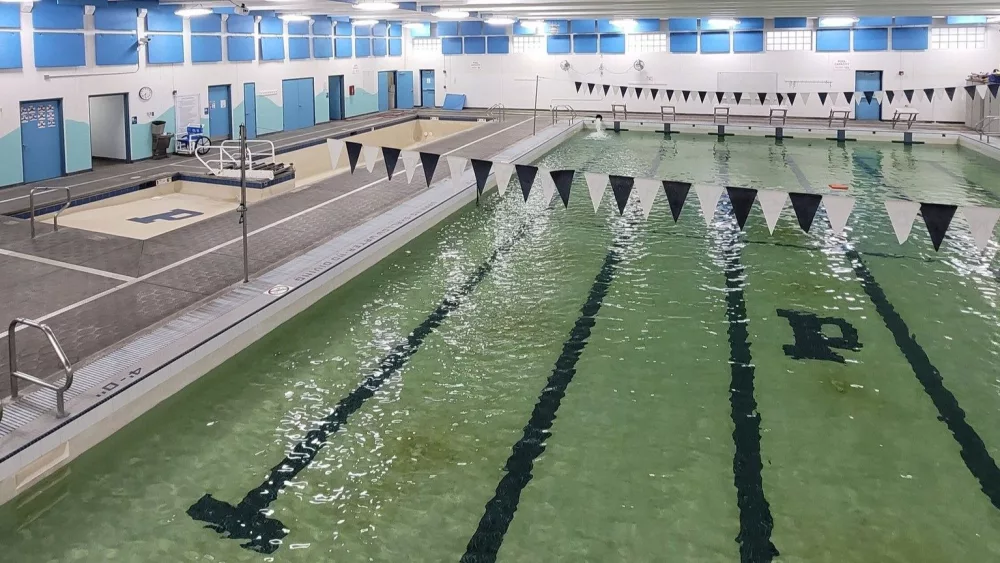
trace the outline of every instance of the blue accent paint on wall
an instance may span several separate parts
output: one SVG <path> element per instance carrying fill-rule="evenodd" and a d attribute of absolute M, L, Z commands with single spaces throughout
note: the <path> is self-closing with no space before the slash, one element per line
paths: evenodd
<path fill-rule="evenodd" d="M 335 46 L 335 58 L 352 58 L 352 40 L 349 38 L 338 38 L 334 40 Z"/>
<path fill-rule="evenodd" d="M 736 53 L 752 53 L 764 51 L 764 31 L 738 31 L 733 33 L 733 51 Z"/>
<path fill-rule="evenodd" d="M 816 31 L 816 52 L 844 52 L 850 50 L 851 31 L 848 29 L 821 29 Z"/>
<path fill-rule="evenodd" d="M 256 98 L 257 114 L 257 126 L 258 136 L 281 131 L 283 130 L 283 110 L 270 97 L 258 95 Z"/>
<path fill-rule="evenodd" d="M 594 34 L 577 34 L 572 36 L 573 38 L 573 52 L 581 54 L 590 54 L 598 52 L 598 35 Z M 596 30 L 596 25 L 594 27 Z"/>
<path fill-rule="evenodd" d="M 402 56 L 402 40 L 399 38 L 390 38 L 388 42 L 389 56 Z"/>
<path fill-rule="evenodd" d="M 0 69 L 17 69 L 22 68 L 22 64 L 21 41 L 20 32 L 0 32 Z"/>
<path fill-rule="evenodd" d="M 326 122 L 330 120 L 329 111 L 329 96 L 328 92 L 322 92 L 315 95 L 314 103 L 315 113 L 315 123 L 318 124 Z"/>
<path fill-rule="evenodd" d="M 464 54 L 486 54 L 486 38 L 481 36 L 479 37 L 464 37 Z"/>
<path fill-rule="evenodd" d="M 84 6 L 76 6 L 60 5 L 53 1 L 44 1 L 33 4 L 31 13 L 33 29 L 62 30 L 80 30 L 84 28 Z"/>
<path fill-rule="evenodd" d="M 372 51 L 374 56 L 379 57 L 384 57 L 388 55 L 387 39 L 378 37 L 371 39 L 372 45 Z"/>
<path fill-rule="evenodd" d="M 929 30 L 925 27 L 908 27 L 906 28 L 894 28 L 891 35 L 892 39 L 892 50 L 897 51 L 916 51 L 928 49 L 929 43 Z"/>
<path fill-rule="evenodd" d="M 312 31 L 313 35 L 322 36 L 332 36 L 332 23 L 328 16 L 314 16 L 312 27 Z"/>
<path fill-rule="evenodd" d="M 21 143 L 20 128 L 17 127 L 5 135 L 0 137 L 0 186 L 5 186 L 23 182 L 21 155 Z"/>
<path fill-rule="evenodd" d="M 222 29 L 222 19 L 220 14 L 213 13 L 207 15 L 190 18 L 190 28 L 192 33 L 221 33 Z"/>
<path fill-rule="evenodd" d="M 313 54 L 314 58 L 321 59 L 325 59 L 332 58 L 333 54 L 333 45 L 331 37 L 313 37 L 312 40 Z"/>
<path fill-rule="evenodd" d="M 283 21 L 276 17 L 266 16 L 261 18 L 259 25 L 259 33 L 262 35 L 282 35 L 284 31 Z"/>
<path fill-rule="evenodd" d="M 251 16 L 231 15 L 227 17 L 226 28 L 228 33 L 248 34 L 252 34 L 254 29 L 254 18 Z"/>
<path fill-rule="evenodd" d="M 65 124 L 65 136 L 66 172 L 71 173 L 92 169 L 90 123 L 66 119 Z"/>
<path fill-rule="evenodd" d="M 855 29 L 853 35 L 853 47 L 854 51 L 884 51 L 888 49 L 888 28 L 872 28 L 870 29 Z"/>
<path fill-rule="evenodd" d="M 548 54 L 565 54 L 571 52 L 571 42 L 570 35 L 546 35 L 546 48 Z"/>
<path fill-rule="evenodd" d="M 287 31 L 288 35 L 309 35 L 310 21 L 291 21 L 287 23 Z"/>
<path fill-rule="evenodd" d="M 227 48 L 227 54 L 228 60 L 232 62 L 247 61 L 251 61 L 255 59 L 255 47 L 253 37 L 249 36 L 226 36 Z"/>
<path fill-rule="evenodd" d="M 69 67 L 86 66 L 84 34 L 79 33 L 59 33 L 37 32 L 33 34 L 35 68 Z"/>
<path fill-rule="evenodd" d="M 698 18 L 670 18 L 668 21 L 668 31 L 698 31 Z"/>
<path fill-rule="evenodd" d="M 0 28 L 11 29 L 20 29 L 20 5 L 16 4 L 0 3 Z"/>
<path fill-rule="evenodd" d="M 362 38 L 355 38 L 354 47 L 355 45 L 355 57 L 359 58 L 364 57 L 371 57 L 371 39 L 366 37 Z"/>
<path fill-rule="evenodd" d="M 110 34 L 96 33 L 95 37 L 96 65 L 100 66 L 123 65 L 137 65 L 139 61 L 138 52 L 138 40 L 136 34 Z"/>
<path fill-rule="evenodd" d="M 670 33 L 669 37 L 671 53 L 697 53 L 698 49 L 698 34 L 694 32 L 689 32 L 685 33 Z"/>
<path fill-rule="evenodd" d="M 94 25 L 96 30 L 137 31 L 137 26 L 138 18 L 136 9 L 132 8 L 104 7 L 106 8 L 96 8 L 94 15 Z"/>
<path fill-rule="evenodd" d="M 147 52 L 147 62 L 150 64 L 176 64 L 184 62 L 183 35 L 165 35 L 161 34 L 154 37 L 148 44 L 146 48 Z"/>
<path fill-rule="evenodd" d="M 783 18 L 774 18 L 774 29 L 802 29 L 808 27 L 808 20 L 804 17 L 787 17 Z"/>
<path fill-rule="evenodd" d="M 222 37 L 218 35 L 191 35 L 191 48 L 192 62 L 196 63 L 215 62 L 222 62 Z"/>
<path fill-rule="evenodd" d="M 310 39 L 307 37 L 288 37 L 289 60 L 293 60 L 310 59 Z"/>
<path fill-rule="evenodd" d="M 260 52 L 262 61 L 283 61 L 285 57 L 284 48 L 284 39 L 280 37 L 260 37 Z"/>
<path fill-rule="evenodd" d="M 507 36 L 491 36 L 487 38 L 487 54 L 508 54 L 509 50 L 510 38 Z"/>
<path fill-rule="evenodd" d="M 377 112 L 378 110 L 378 98 L 376 94 L 368 92 L 360 87 L 355 87 L 355 95 L 347 97 L 345 101 L 345 112 L 347 117 L 354 117 L 360 115 Z"/>
<path fill-rule="evenodd" d="M 599 43 L 600 53 L 621 54 L 625 52 L 625 34 L 600 34 Z"/>
<path fill-rule="evenodd" d="M 729 31 L 723 32 L 702 32 L 700 36 L 700 52 L 706 54 L 722 54 L 731 52 L 731 40 Z"/>
<path fill-rule="evenodd" d="M 146 17 L 146 30 L 152 32 L 181 32 L 183 28 L 182 18 L 174 14 L 172 10 L 162 8 L 148 11 Z"/>
<path fill-rule="evenodd" d="M 442 54 L 447 55 L 458 55 L 463 53 L 462 37 L 446 37 L 441 40 L 442 46 Z"/>

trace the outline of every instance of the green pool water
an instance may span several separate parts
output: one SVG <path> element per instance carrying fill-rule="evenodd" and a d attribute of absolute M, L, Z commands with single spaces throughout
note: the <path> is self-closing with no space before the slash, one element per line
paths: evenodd
<path fill-rule="evenodd" d="M 568 209 L 542 201 L 539 186 L 525 205 L 515 185 L 503 199 L 494 192 L 391 256 L 94 448 L 29 493 L 0 508 L 0 540 L 4 562 L 466 561 L 541 562 L 561 561 L 808 562 L 983 562 L 1000 560 L 1000 492 L 997 358 L 999 348 L 996 269 L 976 254 L 960 213 L 939 253 L 934 251 L 919 217 L 909 241 L 899 246 L 881 204 L 887 198 L 997 206 L 997 164 L 953 147 L 797 141 L 686 135 L 581 133 L 537 162 L 542 166 L 716 184 L 824 192 L 828 183 L 847 183 L 858 200 L 845 238 L 831 236 L 821 207 L 811 234 L 802 233 L 788 207 L 771 236 L 756 204 L 744 233 L 738 233 L 724 197 L 711 227 L 707 229 L 693 190 L 676 225 L 662 193 L 647 221 L 634 200 L 620 218 L 609 190 L 595 215 L 581 173 L 574 182 Z M 187 514 L 204 495 L 237 506 L 345 397 L 363 397 L 260 516 L 280 521 L 283 535 L 264 553 L 247 549 Z M 817 359 L 827 349 L 842 360 Z M 367 379 L 372 393 L 357 392 Z"/>

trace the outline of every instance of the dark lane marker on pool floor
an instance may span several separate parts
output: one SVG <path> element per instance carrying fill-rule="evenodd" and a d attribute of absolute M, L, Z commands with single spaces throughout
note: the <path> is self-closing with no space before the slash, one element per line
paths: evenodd
<path fill-rule="evenodd" d="M 446 296 L 433 312 L 408 335 L 406 342 L 397 345 L 379 363 L 378 370 L 363 381 L 361 385 L 339 401 L 331 413 L 322 420 L 322 424 L 308 432 L 303 440 L 296 444 L 292 452 L 270 470 L 269 474 L 261 484 L 248 492 L 236 507 L 206 494 L 187 510 L 187 514 L 195 520 L 206 522 L 207 527 L 231 539 L 250 540 L 240 546 L 261 553 L 273 553 L 280 547 L 280 540 L 290 532 L 279 520 L 267 517 L 271 512 L 269 505 L 276 500 L 280 491 L 311 463 L 331 435 L 337 432 L 385 382 L 395 375 L 417 351 L 426 338 L 453 312 L 462 304 L 462 300 L 473 292 L 492 269 L 498 258 L 512 248 L 528 232 L 525 224 L 505 243 L 497 247 L 489 257 L 455 290 Z"/>

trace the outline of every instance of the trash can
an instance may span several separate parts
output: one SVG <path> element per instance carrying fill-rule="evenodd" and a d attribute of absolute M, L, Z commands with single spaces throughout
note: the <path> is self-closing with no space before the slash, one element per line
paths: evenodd
<path fill-rule="evenodd" d="M 164 133 L 166 122 L 159 120 L 155 120 L 151 122 L 151 132 L 154 137 L 158 135 L 162 135 Z"/>
<path fill-rule="evenodd" d="M 168 151 L 170 143 L 173 137 L 173 134 L 153 134 L 152 137 L 153 144 L 152 151 L 152 159 L 162 159 L 168 157 Z"/>

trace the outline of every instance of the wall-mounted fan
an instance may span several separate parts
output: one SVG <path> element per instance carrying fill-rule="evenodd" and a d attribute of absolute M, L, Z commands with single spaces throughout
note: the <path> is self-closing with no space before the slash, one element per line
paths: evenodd
<path fill-rule="evenodd" d="M 636 71 L 640 71 L 644 70 L 645 66 L 644 62 L 640 59 L 638 59 L 633 63 L 633 67 Z"/>
<path fill-rule="evenodd" d="M 568 71 L 571 67 L 571 65 L 568 60 L 563 60 L 560 64 L 560 69 L 563 71 Z"/>

